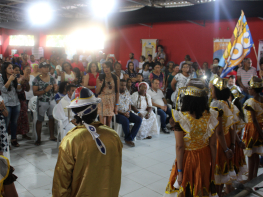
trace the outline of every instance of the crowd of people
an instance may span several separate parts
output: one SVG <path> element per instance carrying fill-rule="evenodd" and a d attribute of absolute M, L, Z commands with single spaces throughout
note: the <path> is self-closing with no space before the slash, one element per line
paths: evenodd
<path fill-rule="evenodd" d="M 20 146 L 17 140 L 17 135 L 21 134 L 24 140 L 32 140 L 28 135 L 29 129 L 28 104 L 33 97 L 37 96 L 36 146 L 41 145 L 41 138 L 42 124 L 47 115 L 50 136 L 49 140 L 54 141 L 58 140 L 54 134 L 54 123 L 53 110 L 56 105 L 57 115 L 63 122 L 63 130 L 61 148 L 55 173 L 53 191 L 59 193 L 59 187 L 74 187 L 72 192 L 76 193 L 79 188 L 84 192 L 88 188 L 81 188 L 79 184 L 71 185 L 69 179 L 64 183 L 55 179 L 61 176 L 71 179 L 71 174 L 64 175 L 60 168 L 63 162 L 70 162 L 70 166 L 74 166 L 72 161 L 64 161 L 63 157 L 68 158 L 74 155 L 64 155 L 72 151 L 65 144 L 75 143 L 71 148 L 77 145 L 71 138 L 77 135 L 74 130 L 89 131 L 97 147 L 102 154 L 106 154 L 106 148 L 115 141 L 115 146 L 121 147 L 115 133 L 110 128 L 116 129 L 113 124 L 113 117 L 116 116 L 116 123 L 121 124 L 124 135 L 125 144 L 131 147 L 135 146 L 134 140 L 151 139 L 161 131 L 165 134 L 170 134 L 174 130 L 176 143 L 176 158 L 164 196 L 171 197 L 175 195 L 190 193 L 194 196 L 223 195 L 223 186 L 226 185 L 224 192 L 232 192 L 231 184 L 233 180 L 244 181 L 241 176 L 248 172 L 248 180 L 255 178 L 260 164 L 259 155 L 263 155 L 263 137 L 262 128 L 263 100 L 261 96 L 262 92 L 262 74 L 253 67 L 251 59 L 247 58 L 223 79 L 219 77 L 223 69 L 218 65 L 219 59 L 215 58 L 211 66 L 205 61 L 201 67 L 197 62 L 191 62 L 191 58 L 188 54 L 180 64 L 176 64 L 172 61 L 168 61 L 163 46 L 158 45 L 156 55 L 140 56 L 139 61 L 135 58 L 134 53 L 130 52 L 125 71 L 113 54 L 102 54 L 79 58 L 79 55 L 74 55 L 72 60 L 68 60 L 66 54 L 61 55 L 53 54 L 48 61 L 43 56 L 38 60 L 25 54 L 16 54 L 10 59 L 5 59 L 0 62 L 1 67 L 0 84 L 0 156 L 11 149 Z M 119 151 L 108 148 L 112 155 L 122 155 Z M 11 136 L 11 147 L 8 140 L 8 132 Z M 118 180 L 114 188 L 119 191 Z M 248 156 L 248 170 L 246 163 L 245 156 Z M 114 168 L 118 169 L 122 165 L 118 163 Z M 104 158 L 102 162 L 111 162 Z M 113 176 L 121 178 L 118 173 Z M 92 122 L 99 119 L 100 123 Z M 82 182 L 88 181 L 83 177 Z M 84 125 L 80 129 L 77 125 Z M 96 129 L 100 136 L 96 135 Z M 64 170 L 72 171 L 72 168 Z M 263 73 L 263 62 L 261 66 Z M 79 141 L 83 140 L 78 136 Z"/>

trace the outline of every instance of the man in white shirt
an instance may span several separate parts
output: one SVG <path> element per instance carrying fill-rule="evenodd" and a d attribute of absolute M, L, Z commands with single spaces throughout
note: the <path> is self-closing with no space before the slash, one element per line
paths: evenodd
<path fill-rule="evenodd" d="M 170 133 L 166 127 L 166 124 L 170 121 L 168 120 L 172 117 L 171 113 L 171 109 L 167 106 L 167 102 L 162 91 L 159 87 L 159 80 L 157 79 L 153 79 L 152 84 L 152 88 L 150 88 L 147 92 L 151 97 L 153 106 L 157 107 L 157 111 L 161 118 L 161 126 L 162 130 L 165 134 L 169 134 Z M 169 117 L 167 119 L 167 113 Z"/>
<path fill-rule="evenodd" d="M 69 131 L 76 126 L 76 119 L 75 121 L 74 116 L 71 110 L 70 113 L 70 117 L 68 117 L 69 114 L 67 106 L 69 106 L 71 102 L 71 97 L 74 92 L 76 88 L 76 86 L 72 84 L 71 84 L 66 87 L 67 95 L 64 96 L 57 105 L 58 105 L 57 109 L 58 117 L 63 121 L 64 131 L 64 135 L 63 135 L 64 137 L 67 133 Z"/>

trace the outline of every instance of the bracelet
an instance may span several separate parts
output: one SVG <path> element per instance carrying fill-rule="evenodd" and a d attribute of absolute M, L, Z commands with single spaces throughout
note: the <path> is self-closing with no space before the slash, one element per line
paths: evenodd
<path fill-rule="evenodd" d="M 228 147 L 224 152 L 226 153 L 226 152 L 230 150 Z"/>
<path fill-rule="evenodd" d="M 239 143 L 242 143 L 242 140 L 240 139 Z"/>
<path fill-rule="evenodd" d="M 96 85 L 95 88 L 96 90 Z"/>
<path fill-rule="evenodd" d="M 136 113 L 139 114 L 141 112 L 139 111 Z"/>
<path fill-rule="evenodd" d="M 117 103 L 116 105 L 118 106 L 120 104 Z"/>
<path fill-rule="evenodd" d="M 18 83 L 18 85 L 22 86 L 21 85 L 21 84 Z"/>
<path fill-rule="evenodd" d="M 178 172 L 183 172 L 183 170 L 179 170 L 178 168 Z"/>

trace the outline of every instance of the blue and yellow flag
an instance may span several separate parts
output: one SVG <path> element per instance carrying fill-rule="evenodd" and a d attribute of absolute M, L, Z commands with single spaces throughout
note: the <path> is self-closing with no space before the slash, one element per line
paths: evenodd
<path fill-rule="evenodd" d="M 223 78 L 230 72 L 239 64 L 240 64 L 245 57 L 250 53 L 251 48 L 254 44 L 251 33 L 248 26 L 246 18 L 243 11 L 241 11 L 241 15 L 237 23 L 230 41 L 228 44 L 228 46 L 225 51 L 219 62 L 219 66 L 224 67 L 224 69 L 220 77 Z"/>

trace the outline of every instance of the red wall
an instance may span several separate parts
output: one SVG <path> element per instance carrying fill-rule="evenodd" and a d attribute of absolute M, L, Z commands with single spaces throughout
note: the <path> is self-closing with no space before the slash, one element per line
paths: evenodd
<path fill-rule="evenodd" d="M 164 45 L 164 51 L 166 52 L 168 61 L 172 60 L 176 63 L 183 61 L 186 54 L 190 55 L 193 61 L 197 61 L 200 65 L 205 61 L 212 63 L 213 55 L 213 39 L 218 38 L 231 38 L 237 19 L 228 21 L 207 21 L 204 27 L 186 21 L 163 23 L 157 23 L 153 24 L 152 28 L 140 25 L 134 25 L 119 27 L 121 28 L 110 29 L 108 33 L 108 39 L 106 42 L 104 51 L 107 53 L 114 53 L 118 60 L 120 60 L 124 69 L 127 61 L 129 58 L 129 53 L 132 52 L 135 54 L 135 58 L 138 59 L 141 54 L 141 46 L 140 39 L 159 39 L 159 44 Z M 263 21 L 257 18 L 249 18 L 247 19 L 257 51 L 258 49 L 258 40 L 263 38 Z M 9 40 L 8 35 L 25 33 L 32 34 L 32 32 L 9 30 L 2 29 L 2 53 L 6 54 L 10 54 L 13 47 L 8 46 Z M 39 45 L 45 48 L 45 57 L 49 58 L 53 50 L 60 49 L 56 48 L 45 47 L 46 38 L 47 33 L 39 32 L 33 32 L 38 34 L 39 38 Z M 252 60 L 255 67 L 256 65 L 256 59 L 253 48 L 249 56 Z M 64 34 L 65 31 L 56 30 L 56 34 Z M 26 47 L 18 47 L 19 51 L 28 48 Z M 202 21 L 198 22 L 202 24 Z M 53 34 L 49 32 L 48 34 Z"/>
<path fill-rule="evenodd" d="M 190 55 L 193 61 L 197 61 L 200 65 L 205 61 L 212 63 L 213 55 L 213 39 L 218 38 L 231 38 L 237 19 L 230 21 L 221 21 L 219 22 L 207 21 L 204 27 L 185 21 L 179 22 L 159 23 L 153 24 L 152 28 L 140 25 L 135 25 L 119 28 L 114 30 L 114 42 L 111 53 L 115 52 L 117 59 L 120 59 L 124 69 L 126 63 L 129 58 L 129 53 L 132 52 L 135 54 L 135 58 L 138 59 L 141 54 L 141 46 L 140 39 L 159 39 L 159 44 L 164 45 L 164 50 L 167 55 L 167 61 L 171 60 L 178 64 L 183 61 L 186 54 Z M 255 45 L 257 51 L 258 49 L 258 40 L 263 38 L 263 21 L 257 18 L 248 18 L 247 20 Z M 253 48 L 249 56 L 252 60 L 254 64 L 252 65 L 256 66 L 256 58 Z"/>

